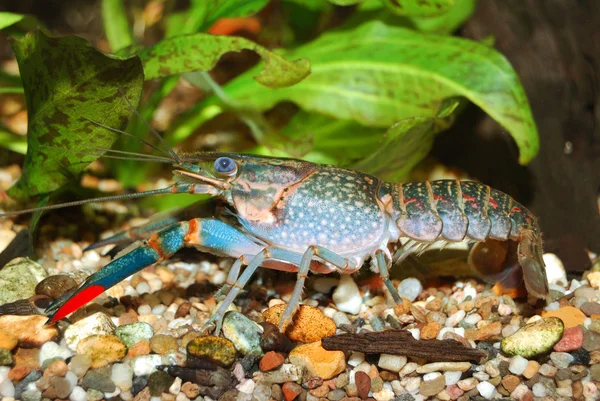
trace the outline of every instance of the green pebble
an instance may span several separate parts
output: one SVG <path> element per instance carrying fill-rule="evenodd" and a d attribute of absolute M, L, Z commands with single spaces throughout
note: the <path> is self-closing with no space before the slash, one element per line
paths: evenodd
<path fill-rule="evenodd" d="M 562 337 L 564 329 L 564 324 L 561 319 L 554 317 L 542 319 L 526 325 L 510 336 L 503 339 L 501 345 L 501 350 L 505 353 L 511 355 L 518 355 L 528 359 L 544 353 L 550 351 L 552 348 Z"/>
<path fill-rule="evenodd" d="M 143 322 L 137 322 L 117 327 L 115 334 L 123 341 L 128 348 L 139 342 L 143 340 L 150 340 L 154 333 L 152 328 L 150 324 Z"/>
<path fill-rule="evenodd" d="M 173 383 L 175 379 L 168 374 L 162 371 L 156 371 L 150 375 L 148 381 L 148 385 L 150 392 L 151 396 L 159 396 L 163 393 L 168 392 L 168 390 Z"/>
<path fill-rule="evenodd" d="M 188 343 L 186 349 L 188 354 L 198 358 L 212 362 L 225 367 L 231 366 L 235 360 L 236 356 L 236 349 L 233 343 L 229 340 L 224 338 L 213 336 L 203 336 L 195 338 Z"/>
<path fill-rule="evenodd" d="M 12 364 L 13 362 L 11 351 L 7 349 L 0 348 L 0 366 L 8 366 Z"/>
<path fill-rule="evenodd" d="M 260 344 L 261 335 L 260 334 L 261 331 L 258 325 L 241 313 L 233 311 L 229 311 L 225 315 L 222 328 L 224 337 L 230 340 L 238 351 L 243 355 L 249 355 L 262 356 L 263 353 Z"/>

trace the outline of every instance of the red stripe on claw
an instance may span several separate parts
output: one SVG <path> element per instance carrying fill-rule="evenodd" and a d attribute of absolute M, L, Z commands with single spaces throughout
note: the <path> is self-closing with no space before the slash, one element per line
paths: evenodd
<path fill-rule="evenodd" d="M 57 321 L 65 317 L 76 310 L 83 306 L 96 297 L 105 291 L 104 287 L 100 285 L 91 285 L 80 292 L 76 294 L 61 306 L 54 314 L 50 319 L 48 323 L 52 323 Z"/>

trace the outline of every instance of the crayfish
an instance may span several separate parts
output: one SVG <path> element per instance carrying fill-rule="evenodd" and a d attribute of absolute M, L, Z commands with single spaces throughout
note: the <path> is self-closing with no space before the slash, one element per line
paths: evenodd
<path fill-rule="evenodd" d="M 136 247 L 93 274 L 77 289 L 54 302 L 47 310 L 51 322 L 62 319 L 122 280 L 148 266 L 163 261 L 185 246 L 192 246 L 201 251 L 236 259 L 228 275 L 224 300 L 206 325 L 215 323 L 218 334 L 224 313 L 260 266 L 295 273 L 297 278 L 293 292 L 280 321 L 281 328 L 291 319 L 300 303 L 305 282 L 309 271 L 327 274 L 333 272 L 349 274 L 357 271 L 370 258 L 373 270 L 380 275 L 390 294 L 397 303 L 402 302 L 389 277 L 390 267 L 415 252 L 421 252 L 434 244 L 467 241 L 481 243 L 489 239 L 516 242 L 516 255 L 510 268 L 521 267 L 526 288 L 536 298 L 548 298 L 548 285 L 542 256 L 541 237 L 536 219 L 529 211 L 506 194 L 479 183 L 469 181 L 443 180 L 427 182 L 389 183 L 362 172 L 300 160 L 227 153 L 201 153 L 180 156 L 170 149 L 168 156 L 174 167 L 175 184 L 167 188 L 142 193 L 135 196 L 173 193 L 208 194 L 219 199 L 224 206 L 214 217 L 195 217 L 179 221 L 171 219 L 142 226 L 103 240 L 102 244 L 147 238 Z M 402 244 L 394 253 L 389 244 Z M 57 204 L 44 209 L 63 207 Z"/>

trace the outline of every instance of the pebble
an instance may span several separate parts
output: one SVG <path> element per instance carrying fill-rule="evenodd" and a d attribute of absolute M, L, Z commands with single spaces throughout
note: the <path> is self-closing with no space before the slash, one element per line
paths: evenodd
<path fill-rule="evenodd" d="M 228 367 L 232 365 L 236 356 L 236 350 L 234 344 L 229 340 L 224 338 L 212 336 L 204 336 L 195 338 L 188 343 L 186 349 L 188 353 L 198 358 L 210 361 L 224 367 Z"/>
<path fill-rule="evenodd" d="M 532 392 L 535 397 L 543 397 L 546 395 L 547 391 L 545 386 L 541 383 L 535 383 L 532 387 Z"/>
<path fill-rule="evenodd" d="M 10 351 L 12 350 L 17 346 L 18 342 L 18 337 L 14 335 L 9 332 L 4 331 L 0 331 L 0 348 L 6 349 Z"/>
<path fill-rule="evenodd" d="M 11 351 L 6 349 L 0 348 L 0 366 L 8 366 L 13 364 L 13 360 L 12 356 Z"/>
<path fill-rule="evenodd" d="M 515 356 L 510 359 L 509 371 L 512 373 L 516 375 L 521 375 L 524 371 L 527 366 L 528 360 L 518 355 Z"/>
<path fill-rule="evenodd" d="M 407 278 L 402 280 L 398 287 L 398 293 L 401 298 L 405 298 L 412 302 L 416 300 L 419 295 L 423 290 L 423 286 L 419 280 L 415 278 Z"/>
<path fill-rule="evenodd" d="M 148 376 L 156 370 L 156 367 L 162 364 L 162 359 L 160 355 L 145 355 L 143 356 L 139 356 L 133 359 L 133 364 L 132 364 L 134 375 L 138 377 Z M 134 382 L 135 385 L 135 379 Z"/>
<path fill-rule="evenodd" d="M 378 365 L 381 369 L 387 370 L 393 372 L 399 372 L 406 365 L 407 361 L 407 357 L 403 356 L 394 355 L 386 354 L 381 354 L 379 358 Z"/>
<path fill-rule="evenodd" d="M 300 305 L 292 320 L 284 330 L 285 334 L 290 340 L 299 342 L 308 343 L 319 341 L 324 337 L 335 335 L 336 331 L 336 326 L 334 320 L 328 317 L 318 308 L 307 305 Z M 280 304 L 271 307 L 262 313 L 265 321 L 277 326 L 285 309 L 286 304 Z"/>
<path fill-rule="evenodd" d="M 92 362 L 91 358 L 87 355 L 77 355 L 72 358 L 69 363 L 69 369 L 78 377 L 83 377 L 87 372 L 91 366 Z"/>
<path fill-rule="evenodd" d="M 478 391 L 480 395 L 486 399 L 492 399 L 494 396 L 496 390 L 494 385 L 487 381 L 483 381 L 476 385 Z"/>
<path fill-rule="evenodd" d="M 465 318 L 466 312 L 463 310 L 458 310 L 457 312 L 451 315 L 446 319 L 445 324 L 446 327 L 454 327 Z"/>
<path fill-rule="evenodd" d="M 120 326 L 117 328 L 115 333 L 128 348 L 139 342 L 145 340 L 150 340 L 154 334 L 154 332 L 151 325 L 147 323 L 143 322 L 137 322 L 133 323 Z"/>
<path fill-rule="evenodd" d="M 543 318 L 548 318 L 553 317 L 558 318 L 562 320 L 565 328 L 575 327 L 579 325 L 583 325 L 584 321 L 586 317 L 584 313 L 576 307 L 570 306 L 565 306 L 558 309 L 551 311 L 545 311 L 541 314 Z"/>
<path fill-rule="evenodd" d="M 550 354 L 550 358 L 556 368 L 560 369 L 567 368 L 574 358 L 570 354 L 562 352 L 553 352 Z"/>
<path fill-rule="evenodd" d="M 85 388 L 92 388 L 96 390 L 100 391 L 104 393 L 111 393 L 116 390 L 116 386 L 109 375 L 111 371 L 106 369 L 100 369 L 96 370 L 90 370 L 83 378 L 81 382 L 81 386 Z"/>
<path fill-rule="evenodd" d="M 91 360 L 91 367 L 95 369 L 109 365 L 111 363 L 121 360 L 127 354 L 127 349 L 124 343 L 116 335 L 92 335 L 83 339 L 78 342 L 77 351 L 77 355 L 87 355 Z"/>
<path fill-rule="evenodd" d="M 354 380 L 358 397 L 362 399 L 366 399 L 371 389 L 371 379 L 367 373 L 361 371 L 357 371 L 354 376 Z"/>
<path fill-rule="evenodd" d="M 373 399 L 374 397 L 376 401 L 389 401 L 394 397 L 394 393 L 391 389 L 385 388 L 384 388 L 379 391 L 375 392 L 373 392 Z M 332 397 L 327 397 L 332 401 L 336 401 L 337 400 L 330 398 Z"/>
<path fill-rule="evenodd" d="M 77 350 L 78 343 L 83 339 L 92 335 L 105 335 L 114 334 L 116 327 L 113 322 L 112 319 L 102 312 L 97 312 L 97 313 L 82 319 L 72 324 L 65 330 L 64 335 L 66 345 L 73 351 Z"/>
<path fill-rule="evenodd" d="M 562 320 L 556 317 L 550 317 L 538 320 L 524 326 L 512 335 L 503 339 L 501 344 L 501 348 L 504 353 L 511 355 L 518 355 L 526 358 L 530 358 L 549 351 L 561 338 L 563 333 L 564 327 Z"/>
<path fill-rule="evenodd" d="M 0 270 L 0 305 L 16 301 L 21 299 L 28 298 L 35 295 L 35 286 L 48 275 L 44 268 L 37 263 L 27 258 L 20 257 L 12 260 Z"/>
<path fill-rule="evenodd" d="M 444 372 L 445 382 L 447 386 L 449 386 L 457 384 L 461 377 L 462 376 L 462 372 L 458 371 L 446 371 L 448 372 Z"/>
<path fill-rule="evenodd" d="M 47 360 L 55 358 L 60 358 L 65 360 L 72 356 L 73 352 L 67 348 L 61 346 L 55 342 L 50 341 L 41 346 L 39 357 L 40 364 L 42 364 Z"/>
<path fill-rule="evenodd" d="M 133 370 L 129 364 L 116 363 L 112 366 L 111 375 L 111 379 L 115 385 L 123 391 L 128 391 L 131 389 L 133 382 Z"/>
<path fill-rule="evenodd" d="M 69 397 L 70 401 L 84 401 L 88 400 L 88 399 L 86 391 L 82 388 L 78 386 L 74 387 Z"/>
<path fill-rule="evenodd" d="M 581 311 L 587 316 L 598 315 L 600 315 L 600 303 L 596 302 L 584 302 L 580 307 Z"/>
<path fill-rule="evenodd" d="M 303 391 L 302 387 L 298 384 L 290 381 L 291 382 L 287 382 L 282 386 L 282 390 L 285 401 L 292 401 L 296 399 Z"/>
<path fill-rule="evenodd" d="M 566 328 L 560 341 L 554 345 L 553 350 L 559 352 L 568 352 L 576 350 L 582 347 L 583 343 L 584 334 L 582 328 L 579 326 L 575 326 L 577 327 Z"/>
<path fill-rule="evenodd" d="M 471 362 L 435 362 L 419 366 L 416 371 L 416 372 L 420 374 L 443 371 L 452 371 L 465 372 L 471 368 Z"/>
<path fill-rule="evenodd" d="M 279 353 L 273 351 L 269 351 L 264 355 L 259 364 L 259 369 L 264 372 L 266 372 L 277 369 L 283 364 L 285 359 L 284 356 Z"/>
<path fill-rule="evenodd" d="M 340 280 L 338 285 L 332 294 L 332 298 L 336 306 L 340 311 L 352 314 L 358 314 L 362 304 L 362 298 L 358 287 L 354 281 L 351 275 L 345 274 L 341 274 Z"/>
<path fill-rule="evenodd" d="M 552 284 L 567 285 L 568 282 L 565 269 L 563 264 L 559 257 L 552 253 L 543 253 L 543 260 L 545 265 L 546 275 L 549 283 Z"/>
<path fill-rule="evenodd" d="M 540 366 L 538 362 L 534 360 L 529 360 L 526 366 L 526 367 L 522 373 L 522 374 L 525 378 L 530 379 L 539 371 Z"/>
<path fill-rule="evenodd" d="M 290 363 L 303 368 L 311 375 L 327 380 L 337 375 L 345 370 L 346 366 L 344 353 L 340 351 L 328 351 L 323 348 L 320 341 L 308 344 L 299 345 L 290 352 L 289 357 Z"/>
<path fill-rule="evenodd" d="M 262 328 L 241 313 L 233 311 L 229 311 L 225 315 L 222 328 L 224 337 L 230 340 L 238 351 L 243 355 L 254 355 L 259 357 L 263 354 L 260 343 Z"/>
<path fill-rule="evenodd" d="M 444 376 L 439 376 L 432 380 L 424 380 L 420 382 L 419 389 L 419 393 L 424 396 L 429 397 L 434 396 L 443 390 L 445 386 L 445 381 Z"/>
<path fill-rule="evenodd" d="M 154 371 L 150 376 L 148 380 L 148 386 L 151 395 L 155 396 L 159 396 L 163 393 L 168 391 L 168 390 L 174 382 L 174 378 L 165 372 L 161 371 Z"/>
<path fill-rule="evenodd" d="M 15 334 L 20 347 L 30 348 L 31 347 L 40 348 L 45 342 L 57 340 L 59 332 L 55 325 L 46 325 L 48 317 L 40 315 L 21 316 L 13 315 L 4 315 L 0 317 L 0 331 L 9 331 Z"/>
<path fill-rule="evenodd" d="M 588 330 L 587 329 L 584 333 L 583 340 L 583 345 L 582 345 L 584 349 L 591 352 L 592 351 L 600 349 L 600 333 L 594 331 Z"/>
<path fill-rule="evenodd" d="M 150 339 L 149 343 L 149 347 L 151 351 L 157 354 L 163 355 L 169 352 L 178 350 L 178 345 L 177 341 L 173 336 L 162 334 L 156 334 Z"/>

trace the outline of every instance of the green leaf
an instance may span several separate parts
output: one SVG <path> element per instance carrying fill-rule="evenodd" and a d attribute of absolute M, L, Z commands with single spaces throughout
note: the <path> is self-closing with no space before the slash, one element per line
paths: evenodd
<path fill-rule="evenodd" d="M 311 62 L 311 74 L 301 82 L 290 87 L 273 90 L 259 86 L 250 79 L 256 72 L 256 68 L 246 72 L 223 87 L 225 93 L 243 107 L 264 111 L 283 101 L 292 101 L 307 111 L 328 115 L 333 118 L 353 120 L 363 125 L 386 128 L 404 119 L 415 117 L 435 117 L 443 100 L 451 97 L 464 96 L 481 108 L 504 127 L 514 138 L 520 150 L 520 162 L 526 164 L 536 155 L 539 145 L 537 131 L 524 89 L 510 63 L 498 52 L 475 42 L 458 38 L 418 33 L 407 29 L 387 26 L 379 22 L 371 22 L 351 31 L 331 32 L 306 45 L 286 54 L 288 58 L 309 58 Z"/>
<path fill-rule="evenodd" d="M 0 30 L 2 30 L 12 26 L 16 24 L 23 24 L 28 27 L 32 27 L 38 24 L 38 22 L 36 18 L 30 15 L 12 13 L 8 12 L 0 12 Z"/>
<path fill-rule="evenodd" d="M 26 154 L 27 148 L 27 141 L 25 136 L 19 135 L 12 132 L 3 127 L 0 127 L 0 146 L 6 149 L 22 154 Z"/>
<path fill-rule="evenodd" d="M 406 181 L 415 165 L 421 161 L 430 151 L 436 134 L 449 128 L 454 119 L 454 113 L 460 102 L 455 99 L 449 99 L 442 104 L 437 117 L 416 117 L 403 120 L 393 125 L 383 136 L 376 150 L 367 157 L 353 166 L 355 169 L 376 175 L 380 178 L 392 182 Z"/>
<path fill-rule="evenodd" d="M 429 0 L 425 1 L 421 0 L 380 0 L 386 5 L 389 10 L 398 15 L 407 16 L 428 16 L 441 14 L 454 5 L 455 0 Z"/>
<path fill-rule="evenodd" d="M 234 51 L 238 52 L 244 49 L 252 50 L 259 54 L 265 62 L 264 68 L 253 78 L 263 85 L 274 88 L 279 88 L 296 84 L 307 76 L 310 72 L 309 62 L 305 59 L 301 59 L 291 62 L 249 40 L 238 37 L 220 36 L 199 33 L 191 35 L 181 36 L 163 40 L 154 46 L 144 50 L 139 54 L 144 64 L 144 71 L 147 79 L 163 77 L 193 71 L 207 71 L 213 68 L 222 55 L 227 52 Z"/>
<path fill-rule="evenodd" d="M 206 30 L 220 18 L 237 18 L 246 17 L 257 14 L 261 10 L 269 3 L 269 0 L 192 0 L 190 5 L 187 11 L 173 14 L 169 16 L 166 37 L 171 37 L 179 35 L 196 33 L 201 30 Z"/>
<path fill-rule="evenodd" d="M 138 57 L 122 58 L 103 54 L 82 38 L 73 36 L 51 38 L 38 31 L 18 39 L 13 38 L 11 42 L 18 62 L 25 90 L 28 113 L 28 148 L 22 177 L 9 191 L 10 196 L 20 200 L 55 190 L 77 175 L 90 163 L 97 158 L 98 151 L 95 147 L 110 148 L 116 137 L 114 133 L 95 124 L 91 120 L 113 128 L 122 129 L 126 126 L 131 110 L 124 96 L 136 107 L 139 102 L 143 80 L 142 64 Z"/>
<path fill-rule="evenodd" d="M 364 1 L 365 0 L 327 0 L 331 3 L 340 6 L 349 6 L 353 5 L 358 4 Z"/>
<path fill-rule="evenodd" d="M 130 47 L 135 43 L 133 37 L 131 29 L 128 22 L 126 10 L 122 0 L 102 0 L 102 14 L 104 30 L 106 34 L 112 52 L 115 53 L 122 49 Z"/>

